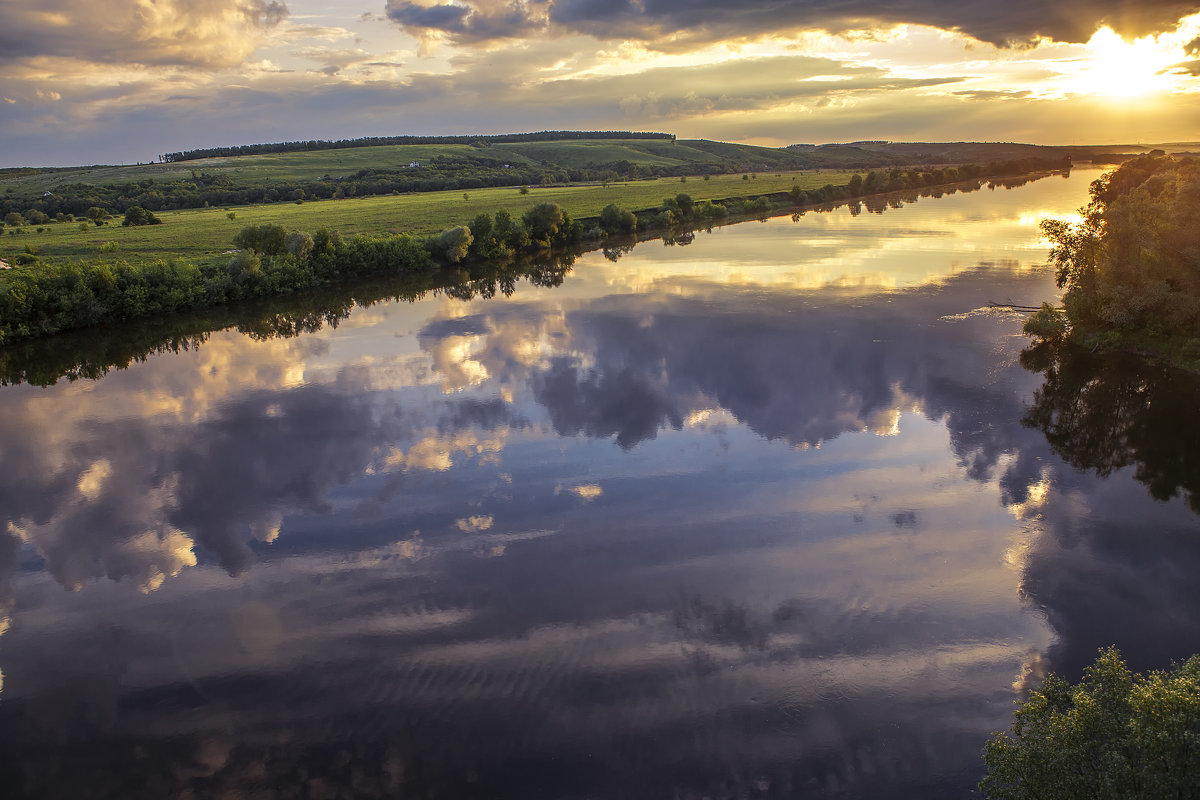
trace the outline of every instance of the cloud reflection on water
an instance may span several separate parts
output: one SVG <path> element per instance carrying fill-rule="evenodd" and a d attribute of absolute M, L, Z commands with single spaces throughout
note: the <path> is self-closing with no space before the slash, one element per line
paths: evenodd
<path fill-rule="evenodd" d="M 950 796 L 973 784 L 983 735 L 1006 724 L 1018 669 L 1075 669 L 1106 636 L 1128 643 L 1137 661 L 1167 656 L 1163 641 L 1200 645 L 1200 633 L 1178 610 L 1193 607 L 1194 518 L 1181 502 L 1155 505 L 1126 475 L 1105 480 L 1066 468 L 1021 417 L 1038 378 L 1018 365 L 1014 320 L 970 311 L 1000 297 L 1045 295 L 1051 279 L 1020 264 L 973 268 L 903 291 L 807 290 L 681 277 L 677 294 L 558 290 L 517 300 L 425 305 L 379 317 L 378 337 L 346 330 L 290 341 L 256 342 L 222 333 L 189 357 L 157 359 L 96 383 L 0 392 L 3 461 L 30 466 L 0 475 L 0 494 L 12 524 L 0 553 L 0 579 L 18 584 L 22 608 L 0 643 L 8 676 L 0 706 L 0 738 L 30 781 L 88 794 L 92 773 L 59 769 L 62 741 L 105 743 L 107 789 L 249 793 L 263 786 L 312 794 L 352 785 L 359 796 L 418 793 L 690 795 L 718 788 L 764 795 Z M 105 577 L 158 591 L 144 599 L 103 580 L 66 596 L 46 579 L 41 566 L 67 587 Z M 70 670 L 64 652 L 104 674 L 95 681 Z"/>
<path fill-rule="evenodd" d="M 177 592 L 210 609 L 193 633 L 174 639 L 187 672 L 148 652 L 122 680 L 121 736 L 158 724 L 157 696 L 171 707 L 199 702 L 206 713 L 165 723 L 187 741 L 233 741 L 213 774 L 233 776 L 257 753 L 244 732 L 287 723 L 297 738 L 287 757 L 325 748 L 330 727 L 380 731 L 373 743 L 421 753 L 430 787 L 467 768 L 491 786 L 524 785 L 504 764 L 570 765 L 548 792 L 585 780 L 603 788 L 611 775 L 643 775 L 637 753 L 671 741 L 682 771 L 665 770 L 645 784 L 657 790 L 732 779 L 748 763 L 777 791 L 842 785 L 881 790 L 898 778 L 894 763 L 838 764 L 834 754 L 894 747 L 927 766 L 932 782 L 949 780 L 944 763 L 966 763 L 975 745 L 955 734 L 981 725 L 965 713 L 984 673 L 1002 695 L 1035 630 L 1012 593 L 1016 575 L 996 568 L 1011 521 L 984 483 L 961 483 L 963 465 L 983 482 L 1014 445 L 999 433 L 976 430 L 974 422 L 998 407 L 1019 418 L 1018 385 L 1029 380 L 1010 356 L 1002 382 L 986 355 L 1004 321 L 984 317 L 928 323 L 987 297 L 997 275 L 984 271 L 940 287 L 866 301 L 815 303 L 809 294 L 749 299 L 719 286 L 681 298 L 613 297 L 590 302 L 487 305 L 446 325 L 433 319 L 419 334 L 432 360 L 444 338 L 477 336 L 470 355 L 490 377 L 445 396 L 424 386 L 378 388 L 367 366 L 346 365 L 323 383 L 253 387 L 231 394 L 196 423 L 162 415 L 87 425 L 87 453 L 56 481 L 93 510 L 124 502 L 125 528 L 71 527 L 109 577 L 138 579 L 119 559 L 132 531 L 159 517 L 187 533 L 232 574 L 246 570 L 256 536 L 273 539 L 271 560 L 239 579 L 253 614 L 180 575 Z M 5 700 L 21 708 L 61 683 L 36 680 L 17 652 L 12 663 L 23 684 Z M 127 650 L 139 653 L 167 617 L 164 609 L 123 622 L 136 630 Z M 72 554 L 47 546 L 49 527 L 29 536 L 57 575 Z M 91 614 L 79 608 L 56 637 L 65 648 Z M 338 567 L 323 554 L 360 548 L 366 559 Z M 537 358 L 514 357 L 524 341 L 546 340 Z M 880 429 L 889 447 L 844 436 Z M 621 456 L 622 449 L 650 458 L 645 475 Z M 309 563 L 317 584 L 284 576 Z M 919 707 L 939 709 L 936 724 L 919 724 Z M 374 516 L 351 523 L 355 509 L 376 502 Z M 683 427 L 713 412 L 725 425 Z M 410 622 L 374 620 L 398 606 Z M 683 462 L 674 452 L 695 445 L 706 452 Z M 308 531 L 327 526 L 345 531 L 334 539 Z M 394 544 L 363 546 L 386 531 Z M 510 390 L 513 402 L 498 400 L 497 382 Z M 60 507 L 46 525 L 67 525 Z M 992 706 L 984 728 L 1003 722 Z M 1009 434 L 1037 438 L 1015 424 Z M 161 498 L 146 486 L 170 486 Z"/>

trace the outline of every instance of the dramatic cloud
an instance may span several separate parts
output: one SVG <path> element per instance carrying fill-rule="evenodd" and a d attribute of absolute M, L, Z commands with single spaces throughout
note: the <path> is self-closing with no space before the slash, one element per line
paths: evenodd
<path fill-rule="evenodd" d="M 100 0 L 91 3 L 80 0 L 2 0 L 4 25 L 0 28 L 0 63 L 47 57 L 106 64 L 173 65 L 211 69 L 239 65 L 248 58 L 266 30 L 276 25 L 290 15 L 287 6 L 279 0 L 169 0 L 154 3 L 147 0 Z"/>
<path fill-rule="evenodd" d="M 361 0 L 355 9 L 308 0 L 202 0 L 189 4 L 135 0 L 52 0 L 49 7 L 26 0 L 0 0 L 6 23 L 0 27 L 0 124 L 8 165 L 146 160 L 164 151 L 237 143 L 398 134 L 498 133 L 535 129 L 657 129 L 680 135 L 779 146 L 799 141 L 998 139 L 1054 144 L 1096 139 L 1077 134 L 1082 125 L 1109 141 L 1184 141 L 1200 121 L 1200 104 L 1184 102 L 1197 87 L 1187 49 L 1200 32 L 1200 15 L 1183 20 L 1177 30 L 1152 39 L 1130 40 L 1137 31 L 1171 30 L 1188 7 L 1178 3 L 1121 6 L 1115 2 L 1046 7 L 1027 1 L 1004 7 L 975 0 L 953 6 L 920 0 L 891 4 L 750 0 L 749 4 L 563 0 L 390 0 Z"/>
<path fill-rule="evenodd" d="M 751 38 L 799 30 L 820 30 L 835 33 L 906 24 L 926 25 L 967 35 L 1000 46 L 1033 41 L 1041 37 L 1070 42 L 1084 42 L 1100 27 L 1106 25 L 1124 35 L 1139 36 L 1173 30 L 1182 16 L 1198 11 L 1195 3 L 1167 0 L 1152 2 L 1072 0 L 1051 6 L 1027 0 L 1002 5 L 981 0 L 950 4 L 936 0 L 909 0 L 897 3 L 881 3 L 876 0 L 829 2 L 822 0 L 755 0 L 733 4 L 717 0 L 646 0 L 638 4 L 625 0 L 610 3 L 597 0 L 555 0 L 549 4 L 517 2 L 504 6 L 485 0 L 469 0 L 461 4 L 426 5 L 388 0 L 388 18 L 419 34 L 434 32 L 461 43 L 535 34 L 546 29 L 571 31 L 603 38 L 621 38 L 652 42 L 684 39 L 693 43 Z"/>

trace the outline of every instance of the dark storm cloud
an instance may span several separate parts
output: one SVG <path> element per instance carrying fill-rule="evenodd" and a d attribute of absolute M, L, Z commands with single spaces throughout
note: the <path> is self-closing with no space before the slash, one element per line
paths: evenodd
<path fill-rule="evenodd" d="M 491 4 L 476 1 L 460 5 L 421 6 L 410 2 L 388 4 L 388 16 L 399 24 L 420 31 L 438 31 L 459 42 L 527 35 L 549 26 L 564 32 L 595 35 L 599 38 L 621 37 L 652 42 L 672 36 L 698 42 L 744 38 L 802 29 L 816 29 L 835 32 L 899 24 L 921 24 L 962 33 L 1001 46 L 1033 41 L 1040 36 L 1071 42 L 1085 42 L 1098 27 L 1108 25 L 1123 35 L 1142 35 L 1174 29 L 1179 19 L 1200 9 L 1195 3 L 1170 0 L 1139 2 L 1132 0 L 1073 0 L 1049 5 L 1031 0 L 1002 4 L 980 0 L 949 4 L 940 0 L 905 0 L 886 4 L 873 0 L 754 0 L 732 4 L 719 0 L 647 0 L 637 5 L 626 0 L 609 4 L 600 0 L 559 0 L 548 4 L 548 16 L 535 4 L 512 3 L 502 14 L 506 24 L 494 24 L 499 15 L 489 9 Z"/>
<path fill-rule="evenodd" d="M 519 3 L 491 12 L 480 8 L 449 4 L 425 6 L 410 2 L 387 1 L 386 16 L 406 29 L 416 33 L 434 32 L 448 35 L 458 42 L 478 42 L 522 36 L 536 31 L 540 24 L 531 19 L 525 6 Z"/>
<path fill-rule="evenodd" d="M 631 18 L 639 12 L 630 0 L 557 0 L 551 7 L 551 18 L 555 23 L 566 24 L 599 21 L 610 21 Z"/>
<path fill-rule="evenodd" d="M 405 27 L 423 29 L 435 29 L 450 33 L 459 33 L 465 31 L 465 19 L 472 12 L 468 8 L 456 5 L 423 6 L 410 2 L 396 3 L 389 2 L 386 12 L 389 18 Z"/>

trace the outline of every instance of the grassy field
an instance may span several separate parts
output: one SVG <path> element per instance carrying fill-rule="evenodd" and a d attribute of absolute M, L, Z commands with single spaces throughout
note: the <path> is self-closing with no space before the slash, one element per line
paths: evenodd
<path fill-rule="evenodd" d="M 134 262 L 158 259 L 212 255 L 231 249 L 233 236 L 245 226 L 255 224 L 280 224 L 291 230 L 313 231 L 324 226 L 345 236 L 403 232 L 423 235 L 466 223 L 481 212 L 492 213 L 504 207 L 516 217 L 540 202 L 556 202 L 575 218 L 596 216 L 610 202 L 635 211 L 659 206 L 665 198 L 687 192 L 695 201 L 765 194 L 789 190 L 794 184 L 805 190 L 846 183 L 853 172 L 835 171 L 809 171 L 801 173 L 760 173 L 746 181 L 741 174 L 712 176 L 709 180 L 675 178 L 593 185 L 531 188 L 527 195 L 512 187 L 317 201 L 161 212 L 162 225 L 123 228 L 117 218 L 100 227 L 78 223 L 50 223 L 40 232 L 27 225 L 19 235 L 0 235 L 0 258 L 10 261 L 29 244 L 44 260 L 53 261 L 107 256 Z M 112 241 L 117 249 L 102 253 L 101 247 Z M 277 156 L 287 158 L 312 154 L 302 153 Z"/>
<path fill-rule="evenodd" d="M 787 152 L 769 148 L 698 140 L 567 140 L 561 141 L 506 143 L 480 148 L 462 144 L 402 145 L 352 148 L 206 159 L 164 164 L 83 167 L 48 170 L 0 170 L 0 193 L 10 190 L 19 195 L 48 191 L 69 184 L 117 185 L 133 181 L 187 179 L 194 173 L 231 173 L 239 184 L 263 185 L 278 181 L 315 180 L 325 175 L 338 178 L 366 169 L 404 169 L 411 161 L 427 162 L 436 156 L 489 158 L 512 164 L 547 163 L 568 168 L 624 160 L 640 165 L 666 167 L 691 165 L 720 167 L 753 163 L 762 169 L 792 157 Z"/>

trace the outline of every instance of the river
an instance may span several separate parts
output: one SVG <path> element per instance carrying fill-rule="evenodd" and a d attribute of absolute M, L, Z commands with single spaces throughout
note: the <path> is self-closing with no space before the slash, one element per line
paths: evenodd
<path fill-rule="evenodd" d="M 228 329 L 70 376 L 0 387 L 0 749 L 0 793 L 9 798 L 433 798 L 968 797 L 983 773 L 983 742 L 1010 725 L 1014 704 L 1050 670 L 1075 679 L 1100 647 L 1117 644 L 1135 668 L 1163 667 L 1200 649 L 1200 561 L 1194 381 L 1143 364 L 1023 351 L 1022 317 L 986 306 L 1057 298 L 1036 222 L 1083 206 L 1094 170 L 1017 185 L 750 222 L 581 256 L 557 278 L 369 304 L 284 336 Z"/>

